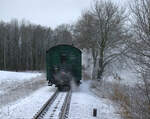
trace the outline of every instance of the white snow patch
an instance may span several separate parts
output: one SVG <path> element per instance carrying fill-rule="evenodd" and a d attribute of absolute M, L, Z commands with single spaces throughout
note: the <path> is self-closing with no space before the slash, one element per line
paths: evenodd
<path fill-rule="evenodd" d="M 47 100 L 50 98 L 56 89 L 52 86 L 52 87 L 45 86 L 47 87 L 44 87 L 38 90 L 29 96 L 23 99 L 17 100 L 17 101 L 10 104 L 6 106 L 1 108 L 0 111 L 0 119 L 21 119 L 19 118 L 29 119 L 33 118 L 33 117 Z"/>
<path fill-rule="evenodd" d="M 89 87 L 91 82 L 89 81 L 84 81 L 77 90 L 73 92 L 71 100 L 70 108 L 69 112 L 68 119 L 120 119 L 120 115 L 118 114 L 117 113 L 110 100 L 98 97 L 90 91 L 90 87 Z M 93 117 L 93 109 L 96 108 L 97 110 L 97 117 Z"/>
<path fill-rule="evenodd" d="M 7 82 L 19 82 L 25 80 L 30 80 L 30 79 L 38 76 L 42 74 L 41 73 L 37 73 L 25 72 L 16 72 L 4 71 L 0 71 L 0 84 Z"/>
<path fill-rule="evenodd" d="M 86 93 L 80 92 L 74 92 L 72 95 L 71 103 L 69 113 L 69 119 L 120 119 L 120 115 L 115 112 L 115 110 L 111 104 L 106 99 L 102 99 L 101 97 L 101 99 Z M 96 108 L 97 110 L 97 117 L 93 117 L 93 109 Z"/>
<path fill-rule="evenodd" d="M 0 91 L 0 95 L 7 93 L 8 91 L 13 89 L 17 87 L 25 82 L 29 81 L 34 78 L 38 76 L 41 76 L 42 73 L 34 72 L 20 72 L 4 71 L 0 71 L 0 88 L 1 86 Z"/>

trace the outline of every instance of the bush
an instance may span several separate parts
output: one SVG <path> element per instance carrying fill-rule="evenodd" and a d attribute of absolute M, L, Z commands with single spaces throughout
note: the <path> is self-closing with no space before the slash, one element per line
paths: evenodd
<path fill-rule="evenodd" d="M 144 90 L 142 90 L 142 89 L 138 87 L 140 86 L 131 87 L 123 86 L 119 83 L 118 84 L 114 84 L 112 88 L 113 89 L 111 99 L 119 104 L 121 109 L 120 112 L 121 116 L 125 119 L 149 119 L 150 117 L 150 106 L 146 96 Z"/>
<path fill-rule="evenodd" d="M 103 81 L 102 83 L 94 82 L 92 85 L 92 87 L 96 88 L 101 96 L 105 98 L 109 98 L 110 99 L 116 103 L 116 105 L 119 105 L 120 109 L 119 108 L 119 113 L 120 113 L 123 119 L 150 119 L 150 105 L 149 101 L 145 92 L 145 86 L 143 84 L 132 86 L 134 87 L 127 86 L 120 83 L 121 81 L 118 80 L 117 82 L 109 82 Z"/>

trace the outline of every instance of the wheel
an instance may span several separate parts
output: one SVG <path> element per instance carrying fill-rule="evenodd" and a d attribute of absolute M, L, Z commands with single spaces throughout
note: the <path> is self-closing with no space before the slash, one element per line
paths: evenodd
<path fill-rule="evenodd" d="M 82 83 L 79 81 L 76 82 L 77 86 L 78 86 Z"/>
<path fill-rule="evenodd" d="M 60 86 L 58 86 L 58 90 L 61 91 L 62 91 L 62 87 Z"/>
<path fill-rule="evenodd" d="M 64 87 L 65 91 L 69 91 L 70 90 L 70 86 L 66 86 Z"/>
<path fill-rule="evenodd" d="M 59 86 L 58 89 L 60 91 L 69 91 L 70 90 L 70 86 Z"/>

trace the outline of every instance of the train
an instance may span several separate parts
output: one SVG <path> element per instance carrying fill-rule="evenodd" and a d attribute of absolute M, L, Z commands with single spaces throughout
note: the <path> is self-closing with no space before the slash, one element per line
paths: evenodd
<path fill-rule="evenodd" d="M 63 91 L 70 90 L 72 82 L 73 82 L 77 85 L 80 85 L 82 76 L 82 72 L 81 70 L 82 66 L 82 62 L 81 57 L 82 53 L 80 49 L 77 48 L 72 45 L 66 45 L 62 44 L 64 45 L 57 45 L 48 49 L 46 52 L 46 74 L 49 87 L 50 86 L 54 85 L 53 84 L 57 87 L 58 87 L 58 90 Z"/>

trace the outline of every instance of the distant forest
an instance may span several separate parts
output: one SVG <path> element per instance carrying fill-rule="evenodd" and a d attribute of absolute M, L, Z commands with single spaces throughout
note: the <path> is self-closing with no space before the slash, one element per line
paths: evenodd
<path fill-rule="evenodd" d="M 44 27 L 40 25 L 38 25 L 32 24 L 24 20 L 20 21 L 22 22 L 17 22 L 19 21 L 15 19 L 8 23 L 1 21 L 0 24 L 0 70 L 12 70 L 16 71 L 27 70 L 43 70 L 45 67 L 45 58 L 46 50 L 51 47 L 55 45 L 63 43 L 66 44 L 71 44 L 72 42 L 72 37 L 71 33 L 68 28 L 70 27 L 66 25 L 61 25 L 57 27 L 57 28 L 53 30 L 49 27 Z"/>
<path fill-rule="evenodd" d="M 118 69 L 118 67 L 123 68 L 123 66 L 129 59 L 137 65 L 142 73 L 147 76 L 148 73 L 149 75 L 150 63 L 150 13 L 149 6 L 150 2 L 146 0 L 142 0 L 136 1 L 136 0 L 132 3 L 126 8 L 119 6 L 113 2 L 101 0 L 97 0 L 93 2 L 92 6 L 82 12 L 80 16 L 76 22 L 72 24 L 63 24 L 58 26 L 54 29 L 31 23 L 24 20 L 20 21 L 14 19 L 7 23 L 2 21 L 0 23 L 0 70 L 12 70 L 16 71 L 27 70 L 45 70 L 45 58 L 46 50 L 53 46 L 60 44 L 73 44 L 77 47 L 81 49 L 86 49 L 90 51 L 93 62 L 89 65 L 93 65 L 93 79 L 101 79 L 105 73 L 114 71 L 115 68 Z M 130 14 L 128 13 L 130 9 Z"/>

